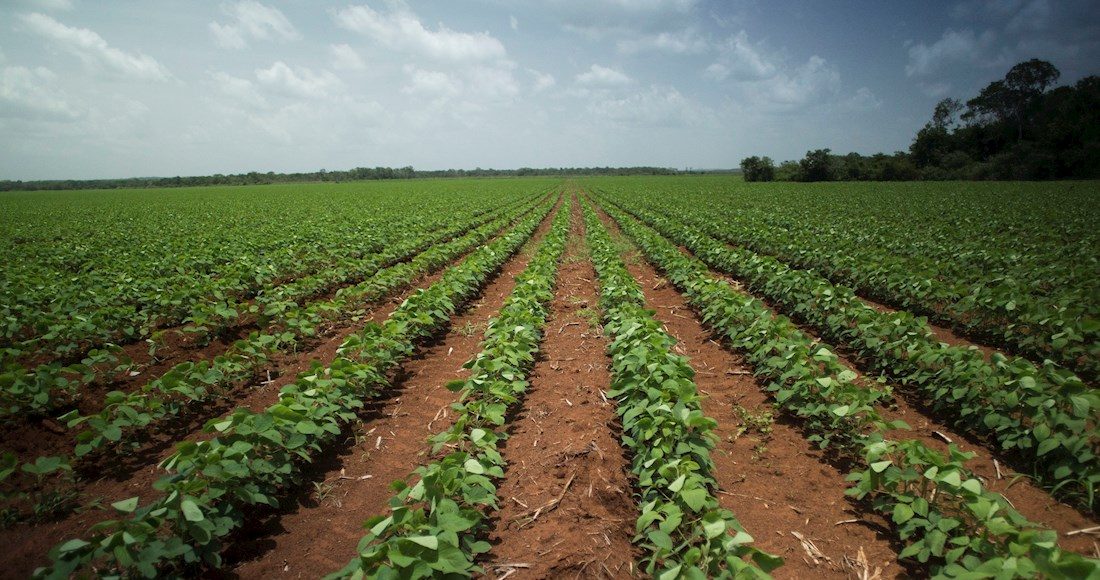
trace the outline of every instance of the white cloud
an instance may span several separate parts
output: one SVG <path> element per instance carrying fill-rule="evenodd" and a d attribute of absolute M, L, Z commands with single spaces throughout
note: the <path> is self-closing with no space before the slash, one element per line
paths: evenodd
<path fill-rule="evenodd" d="M 538 92 L 554 87 L 556 84 L 556 78 L 551 74 L 542 72 L 532 69 L 528 69 L 528 71 L 534 78 L 534 84 L 533 91 Z"/>
<path fill-rule="evenodd" d="M 459 82 L 449 74 L 437 71 L 425 70 L 410 66 L 405 68 L 409 78 L 409 83 L 401 90 L 407 94 L 427 96 L 431 98 L 453 98 L 460 94 Z"/>
<path fill-rule="evenodd" d="M 496 101 L 507 101 L 515 98 L 521 91 L 511 71 L 505 68 L 495 67 L 477 66 L 464 73 L 469 92 L 472 94 L 476 92 L 479 100 Z"/>
<path fill-rule="evenodd" d="M 584 25 L 568 23 L 563 25 L 563 30 L 583 37 L 592 41 L 601 41 L 610 37 L 636 35 L 637 32 L 629 28 L 619 25 L 606 26 L 602 25 Z"/>
<path fill-rule="evenodd" d="M 151 57 L 140 53 L 132 54 L 110 46 L 100 35 L 89 29 L 70 27 L 46 15 L 38 13 L 20 15 L 21 22 L 31 31 L 49 39 L 58 46 L 78 57 L 88 65 L 105 67 L 125 77 L 150 80 L 167 80 L 171 76 L 165 67 Z"/>
<path fill-rule="evenodd" d="M 268 101 L 257 89 L 254 83 L 250 80 L 232 76 L 223 72 L 215 72 L 210 75 L 220 91 L 237 103 L 256 109 L 263 109 L 269 106 Z"/>
<path fill-rule="evenodd" d="M 949 94 L 953 88 L 950 83 L 942 82 L 938 82 L 926 83 L 922 82 L 918 84 L 918 88 L 926 95 L 933 98 L 941 98 Z"/>
<path fill-rule="evenodd" d="M 0 68 L 0 118 L 11 117 L 57 120 L 72 120 L 78 118 L 80 114 L 77 109 L 63 98 L 55 85 L 56 75 L 51 71 L 42 67 L 31 69 L 19 65 Z"/>
<path fill-rule="evenodd" d="M 332 96 L 336 90 L 341 87 L 341 82 L 334 74 L 328 71 L 315 72 L 308 68 L 302 67 L 292 68 L 281 61 L 276 61 L 272 66 L 266 69 L 256 69 L 256 76 L 260 83 L 288 95 L 310 99 L 320 99 Z"/>
<path fill-rule="evenodd" d="M 620 86 L 632 83 L 633 81 L 628 75 L 618 70 L 602 66 L 597 64 L 592 64 L 589 70 L 576 76 L 576 82 L 583 85 L 604 86 Z"/>
<path fill-rule="evenodd" d="M 478 109 L 485 103 L 506 103 L 516 98 L 520 93 L 520 87 L 511 71 L 506 68 L 486 66 L 475 66 L 448 73 L 423 69 L 409 65 L 404 68 L 410 82 L 401 91 L 406 94 L 422 96 L 441 102 L 448 101 L 460 101 L 462 106 L 467 108 Z"/>
<path fill-rule="evenodd" d="M 838 70 L 822 58 L 815 55 L 794 70 L 781 72 L 770 78 L 760 82 L 753 92 L 758 100 L 763 104 L 780 108 L 797 107 L 821 103 L 836 98 L 841 88 L 841 80 Z"/>
<path fill-rule="evenodd" d="M 222 48 L 233 49 L 242 49 L 247 46 L 247 42 L 244 38 L 240 29 L 232 25 L 224 25 L 217 22 L 209 22 L 208 27 L 215 39 L 216 44 Z"/>
<path fill-rule="evenodd" d="M 364 35 L 391 49 L 419 53 L 436 59 L 459 62 L 474 62 L 506 58 L 506 52 L 502 43 L 487 32 L 470 33 L 454 31 L 440 24 L 436 30 L 430 30 L 421 23 L 418 17 L 402 4 L 391 4 L 389 13 L 378 12 L 366 5 L 348 6 L 333 13 L 336 23 L 341 27 Z"/>
<path fill-rule="evenodd" d="M 653 12 L 662 11 L 689 12 L 698 4 L 698 0 L 600 0 L 600 2 L 628 11 L 639 12 Z"/>
<path fill-rule="evenodd" d="M 676 32 L 662 32 L 651 35 L 643 35 L 618 41 L 616 45 L 618 52 L 625 54 L 634 54 L 651 51 L 664 52 L 674 54 L 700 54 L 710 50 L 710 43 L 693 28 L 686 28 Z"/>
<path fill-rule="evenodd" d="M 71 11 L 74 7 L 72 0 L 33 0 L 32 3 L 33 4 L 40 9 L 52 11 Z"/>
<path fill-rule="evenodd" d="M 743 30 L 738 33 L 729 37 L 718 46 L 719 58 L 705 69 L 704 75 L 714 80 L 722 81 L 731 77 L 735 80 L 757 80 L 771 77 L 777 73 L 777 65 L 773 63 L 771 58 L 765 56 L 763 49 L 753 45 L 750 41 L 746 32 Z"/>
<path fill-rule="evenodd" d="M 230 19 L 229 23 L 210 22 L 208 26 L 218 45 L 224 48 L 239 49 L 246 47 L 249 40 L 294 40 L 300 38 L 298 31 L 279 9 L 251 0 L 241 0 L 235 3 L 222 5 L 222 10 Z"/>
<path fill-rule="evenodd" d="M 858 111 L 875 110 L 881 108 L 883 104 L 882 100 L 877 97 L 872 90 L 867 87 L 860 87 L 852 96 L 845 100 L 842 104 L 847 109 Z"/>
<path fill-rule="evenodd" d="M 510 28 L 514 31 L 518 31 L 519 25 L 517 18 L 513 15 L 510 15 L 509 20 Z"/>
<path fill-rule="evenodd" d="M 972 30 L 966 29 L 959 31 L 947 29 L 940 39 L 930 45 L 919 43 L 910 46 L 908 52 L 909 60 L 905 69 L 907 76 L 927 76 L 937 71 L 947 64 L 963 62 L 985 66 L 998 66 L 1003 59 L 991 55 L 997 35 L 990 29 L 977 36 Z"/>
<path fill-rule="evenodd" d="M 622 124 L 651 127 L 658 126 L 676 126 L 697 124 L 706 113 L 686 98 L 674 87 L 654 85 L 643 91 L 616 98 L 597 98 L 587 105 L 589 112 L 602 119 L 606 119 Z"/>
<path fill-rule="evenodd" d="M 362 58 L 352 47 L 347 44 L 336 44 L 329 46 L 329 50 L 332 57 L 332 69 L 339 70 L 359 71 L 365 69 L 366 65 Z"/>

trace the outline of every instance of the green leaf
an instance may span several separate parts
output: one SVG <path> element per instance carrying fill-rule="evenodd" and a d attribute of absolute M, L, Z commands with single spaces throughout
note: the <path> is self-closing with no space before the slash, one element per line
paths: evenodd
<path fill-rule="evenodd" d="M 692 488 L 694 489 L 685 490 L 680 494 L 686 504 L 694 511 L 698 512 L 705 505 L 708 495 L 706 490 L 702 488 Z"/>
<path fill-rule="evenodd" d="M 437 550 L 439 545 L 438 537 L 434 536 L 410 536 L 406 539 L 431 550 Z"/>
<path fill-rule="evenodd" d="M 654 545 L 660 548 L 668 551 L 672 551 L 673 545 L 671 538 L 668 534 L 660 530 L 651 530 L 647 536 Z"/>
<path fill-rule="evenodd" d="M 62 554 L 74 551 L 90 545 L 90 543 L 86 541 L 78 539 L 72 539 L 61 545 L 58 549 Z"/>
<path fill-rule="evenodd" d="M 901 524 L 909 520 L 914 516 L 914 512 L 908 504 L 900 503 L 895 505 L 893 512 L 892 518 L 895 523 Z"/>
<path fill-rule="evenodd" d="M 1059 446 L 1060 442 L 1058 437 L 1053 437 L 1043 441 L 1039 444 L 1036 452 L 1039 457 L 1048 453 Z"/>
<path fill-rule="evenodd" d="M 703 527 L 705 534 L 708 539 L 712 539 L 721 535 L 726 531 L 726 522 L 722 519 L 717 519 L 714 521 L 708 522 L 704 520 Z"/>
<path fill-rule="evenodd" d="M 199 522 L 205 519 L 202 511 L 195 502 L 190 499 L 184 499 L 181 503 L 181 509 L 187 521 L 195 522 Z"/>
<path fill-rule="evenodd" d="M 887 469 L 888 467 L 892 465 L 892 462 L 888 460 L 882 461 L 871 463 L 870 468 L 876 473 L 881 473 Z"/>
<path fill-rule="evenodd" d="M 657 580 L 674 580 L 679 577 L 681 571 L 683 566 L 682 564 L 677 564 L 677 565 L 662 571 L 656 576 Z"/>
<path fill-rule="evenodd" d="M 940 481 L 956 487 L 961 486 L 961 478 L 959 473 L 957 470 L 953 470 L 940 477 Z"/>
<path fill-rule="evenodd" d="M 474 458 L 470 458 L 465 461 L 464 466 L 465 470 L 470 473 L 477 475 L 481 475 L 485 473 L 485 469 L 483 465 Z"/>
<path fill-rule="evenodd" d="M 686 480 L 686 475 L 681 475 L 670 484 L 668 488 L 670 492 L 677 493 L 682 489 L 684 484 Z"/>
<path fill-rule="evenodd" d="M 136 508 L 138 504 L 139 498 L 136 496 L 128 499 L 115 502 L 111 504 L 117 511 L 124 513 L 132 513 Z"/>

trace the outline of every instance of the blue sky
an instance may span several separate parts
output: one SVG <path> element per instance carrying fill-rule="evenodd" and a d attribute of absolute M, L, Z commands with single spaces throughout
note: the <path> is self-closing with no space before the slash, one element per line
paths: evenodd
<path fill-rule="evenodd" d="M 731 168 L 752 153 L 790 160 L 818 147 L 867 153 L 905 149 L 940 97 L 967 98 L 1019 61 L 1038 56 L 1062 69 L 1064 83 L 1100 71 L 1100 12 L 1094 0 L 961 0 L 950 2 L 867 1 L 543 0 L 441 2 L 183 1 L 7 0 L 0 5 L 0 179 L 86 178 L 332 169 L 380 165 L 440 168 L 653 165 L 673 167 Z"/>

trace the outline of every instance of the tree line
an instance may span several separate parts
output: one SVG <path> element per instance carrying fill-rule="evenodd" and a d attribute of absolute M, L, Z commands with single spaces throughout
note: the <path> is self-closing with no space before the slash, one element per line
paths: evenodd
<path fill-rule="evenodd" d="M 657 167 L 566 167 L 559 168 L 477 169 L 417 170 L 410 166 L 397 168 L 383 167 L 359 167 L 344 171 L 325 171 L 293 173 L 257 172 L 234 174 L 218 174 L 206 176 L 129 178 L 81 180 L 42 180 L 28 181 L 6 180 L 0 181 L 0 191 L 59 190 L 142 188 L 208 186 L 243 185 L 313 182 L 338 182 L 374 180 L 430 178 L 495 177 L 552 176 L 609 175 L 671 175 L 679 173 L 676 169 Z"/>
<path fill-rule="evenodd" d="M 1073 85 L 1054 87 L 1061 73 L 1053 64 L 1036 58 L 1014 65 L 1003 79 L 992 82 L 964 104 L 955 98 L 944 98 L 934 108 L 931 120 L 919 130 L 907 152 L 835 155 L 828 149 L 809 150 L 803 159 L 776 164 L 768 157 L 751 156 L 742 160 L 741 167 L 745 181 L 822 181 L 841 180 L 896 181 L 904 180 L 1065 179 L 1087 179 L 1100 177 L 1100 77 L 1094 75 L 1083 78 Z"/>

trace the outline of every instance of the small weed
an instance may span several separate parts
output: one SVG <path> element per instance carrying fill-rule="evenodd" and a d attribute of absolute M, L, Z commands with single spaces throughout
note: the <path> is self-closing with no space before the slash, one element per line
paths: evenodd
<path fill-rule="evenodd" d="M 482 332 L 486 326 L 485 323 L 474 323 L 469 321 L 457 329 L 457 332 L 467 338 L 471 337 Z"/>
<path fill-rule="evenodd" d="M 754 412 L 740 405 L 734 405 L 733 409 L 740 422 L 736 432 L 730 439 L 735 440 L 747 433 L 754 433 L 760 437 L 753 450 L 753 460 L 760 460 L 767 451 L 767 444 L 771 437 L 775 419 L 774 410 L 768 406 L 763 406 Z"/>
<path fill-rule="evenodd" d="M 598 330 L 602 330 L 602 326 L 600 322 L 601 317 L 598 309 L 588 306 L 580 309 L 576 312 L 577 316 L 586 321 L 590 328 Z"/>
<path fill-rule="evenodd" d="M 165 333 L 167 331 L 161 330 L 153 332 L 149 338 L 145 342 L 149 345 L 148 350 L 148 354 L 155 362 L 160 360 L 157 356 L 158 350 L 164 347 L 167 343 Z"/>
<path fill-rule="evenodd" d="M 312 482 L 315 489 L 313 496 L 318 504 L 323 504 L 328 500 L 334 507 L 341 507 L 341 501 L 333 495 L 336 489 L 335 485 L 326 481 L 321 482 Z"/>
<path fill-rule="evenodd" d="M 78 496 L 76 489 L 47 490 L 36 495 L 36 501 L 33 507 L 34 513 L 34 522 L 44 522 L 53 520 L 72 512 L 78 505 L 76 500 Z"/>

